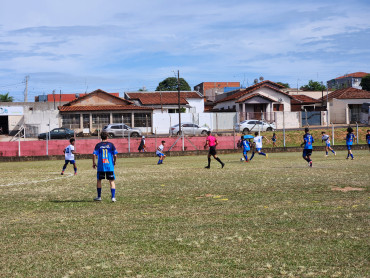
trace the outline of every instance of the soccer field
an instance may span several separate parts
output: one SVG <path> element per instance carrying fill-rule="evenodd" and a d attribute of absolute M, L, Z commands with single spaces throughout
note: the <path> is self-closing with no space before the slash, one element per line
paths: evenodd
<path fill-rule="evenodd" d="M 96 170 L 92 169 L 92 160 L 77 160 L 78 175 L 73 177 L 73 167 L 69 165 L 64 176 L 59 175 L 64 161 L 1 163 L 0 197 L 1 219 L 1 244 L 0 277 L 278 277 L 369 277 L 369 215 L 370 151 L 354 151 L 355 160 L 345 160 L 346 152 L 339 152 L 326 158 L 323 152 L 315 151 L 313 155 L 313 168 L 309 168 L 299 153 L 271 153 L 268 159 L 257 154 L 251 163 L 240 162 L 241 154 L 218 155 L 227 164 L 223 170 L 217 161 L 212 160 L 211 169 L 204 169 L 207 163 L 207 156 L 167 157 L 163 165 L 156 165 L 157 158 L 119 158 L 116 167 L 116 203 L 110 202 L 109 182 L 103 181 L 102 202 L 93 202 L 96 195 Z"/>

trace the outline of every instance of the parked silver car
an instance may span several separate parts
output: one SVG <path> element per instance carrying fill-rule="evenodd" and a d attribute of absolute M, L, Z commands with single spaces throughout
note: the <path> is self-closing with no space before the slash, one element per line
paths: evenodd
<path fill-rule="evenodd" d="M 274 123 L 268 123 L 264 121 L 258 120 L 247 120 L 240 122 L 241 123 L 235 125 L 235 131 L 238 132 L 242 132 L 246 133 L 252 131 L 272 131 L 276 129 L 276 127 Z"/>
<path fill-rule="evenodd" d="M 132 128 L 124 124 L 109 124 L 102 129 L 102 132 L 107 132 L 109 136 L 109 137 L 113 138 L 114 137 L 123 137 L 123 136 L 127 137 L 128 135 L 131 137 L 138 137 L 142 135 L 141 131 L 138 129 Z"/>
<path fill-rule="evenodd" d="M 183 133 L 186 134 L 195 134 L 193 135 L 200 134 L 206 134 L 210 129 L 209 127 L 203 126 L 202 127 L 196 124 L 190 123 L 186 123 L 186 122 L 181 124 L 182 128 L 181 128 Z M 177 124 L 172 126 L 171 125 L 169 132 L 171 135 L 178 134 L 179 134 L 179 124 Z"/>

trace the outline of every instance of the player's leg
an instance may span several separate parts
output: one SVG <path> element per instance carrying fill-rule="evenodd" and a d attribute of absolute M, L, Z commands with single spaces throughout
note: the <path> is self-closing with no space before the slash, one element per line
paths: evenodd
<path fill-rule="evenodd" d="M 267 154 L 262 152 L 260 149 L 258 152 L 259 156 L 260 155 L 266 156 L 267 158 Z"/>
<path fill-rule="evenodd" d="M 210 168 L 211 160 L 211 155 L 209 152 L 207 156 L 208 161 L 208 165 L 204 168 Z"/>
<path fill-rule="evenodd" d="M 69 162 L 68 160 L 65 160 L 65 164 L 63 166 L 62 170 L 61 175 L 64 175 L 64 172 L 67 167 L 67 166 Z"/>
<path fill-rule="evenodd" d="M 110 184 L 111 194 L 111 198 L 112 202 L 115 202 L 116 201 L 115 196 L 116 189 L 115 186 L 115 176 L 114 172 L 107 172 L 107 178 Z"/>
<path fill-rule="evenodd" d="M 162 154 L 158 154 L 156 155 L 160 158 L 159 159 L 157 163 L 157 165 L 161 164 L 162 162 Z"/>
<path fill-rule="evenodd" d="M 255 152 L 253 151 L 251 156 L 249 160 L 250 162 L 252 160 L 255 154 Z"/>
<path fill-rule="evenodd" d="M 101 201 L 102 184 L 102 179 L 105 179 L 105 172 L 97 172 L 97 197 L 93 200 L 97 201 Z"/>
<path fill-rule="evenodd" d="M 216 154 L 214 155 L 213 156 L 215 160 L 216 160 L 221 164 L 222 168 L 223 168 L 225 164 L 219 159 L 221 158 L 218 158 Z"/>
<path fill-rule="evenodd" d="M 325 147 L 326 156 L 328 156 L 328 146 Z"/>
<path fill-rule="evenodd" d="M 74 171 L 74 175 L 77 175 L 77 166 L 75 162 L 73 163 Z"/>
<path fill-rule="evenodd" d="M 245 159 L 245 162 L 249 162 L 247 154 L 247 151 L 243 152 L 243 155 Z"/>

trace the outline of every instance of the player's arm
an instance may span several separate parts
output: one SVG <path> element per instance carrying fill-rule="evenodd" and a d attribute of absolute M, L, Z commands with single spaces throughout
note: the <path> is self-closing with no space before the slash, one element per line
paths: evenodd
<path fill-rule="evenodd" d="M 215 146 L 219 145 L 218 144 L 218 140 L 216 138 L 215 142 Z"/>
<path fill-rule="evenodd" d="M 206 149 L 209 144 L 209 140 L 206 140 L 206 144 L 205 142 L 204 149 L 205 147 Z"/>
<path fill-rule="evenodd" d="M 79 155 L 79 153 L 78 153 L 73 150 L 70 152 L 75 155 Z"/>
<path fill-rule="evenodd" d="M 117 155 L 114 155 L 113 158 L 113 165 L 116 165 Z"/>
<path fill-rule="evenodd" d="M 95 169 L 97 165 L 96 164 L 96 156 L 94 153 L 92 158 L 93 162 L 93 168 Z"/>

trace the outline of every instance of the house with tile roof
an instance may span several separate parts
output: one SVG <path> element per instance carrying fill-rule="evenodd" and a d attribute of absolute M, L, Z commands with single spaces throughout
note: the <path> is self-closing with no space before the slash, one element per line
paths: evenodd
<path fill-rule="evenodd" d="M 291 111 L 291 102 L 292 96 L 280 90 L 285 87 L 269 80 L 266 80 L 246 88 L 239 89 L 224 94 L 225 96 L 216 102 L 213 111 L 235 111 L 238 113 L 240 121 L 247 119 L 260 119 L 262 118 L 266 120 L 274 121 L 273 116 L 273 112 L 280 111 Z"/>
<path fill-rule="evenodd" d="M 370 75 L 370 73 L 362 72 L 357 72 L 353 73 L 347 74 L 346 75 L 338 77 L 334 79 L 327 81 L 328 88 L 331 89 L 337 89 L 348 88 L 350 87 L 358 89 L 363 89 L 360 85 L 362 78 L 366 76 L 366 75 Z"/>
<path fill-rule="evenodd" d="M 362 104 L 370 102 L 370 91 L 362 90 L 354 88 L 343 88 L 330 93 L 327 97 L 329 105 L 328 104 L 330 119 L 330 121 L 336 124 L 348 124 L 357 122 L 361 122 L 361 110 Z M 319 101 L 326 101 L 326 96 Z"/>
<path fill-rule="evenodd" d="M 199 84 L 194 86 L 194 90 L 199 92 L 199 93 L 205 97 L 208 102 L 212 102 L 216 101 L 216 97 L 219 95 L 224 93 L 224 89 L 232 87 L 236 89 L 236 88 L 240 88 L 240 82 L 203 82 Z"/>
<path fill-rule="evenodd" d="M 81 132 L 84 129 L 88 129 L 92 132 L 97 129 L 101 130 L 106 125 L 112 123 L 123 123 L 136 128 L 141 128 L 147 130 L 147 126 L 151 131 L 153 107 L 136 106 L 133 102 L 108 93 L 100 89 L 99 89 L 82 96 L 58 107 L 60 116 L 59 119 L 59 127 L 67 127 Z"/>
<path fill-rule="evenodd" d="M 125 99 L 132 102 L 136 105 L 142 107 L 151 107 L 154 109 L 154 113 L 178 113 L 178 109 L 179 95 L 177 91 L 156 91 L 154 92 L 125 92 Z M 180 94 L 180 104 L 181 108 L 185 110 L 184 113 L 204 113 L 204 100 L 202 96 L 197 92 L 193 91 L 181 91 Z"/>

